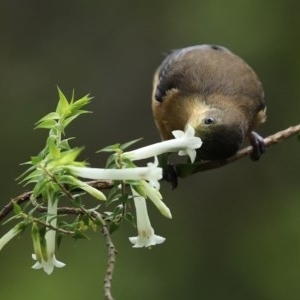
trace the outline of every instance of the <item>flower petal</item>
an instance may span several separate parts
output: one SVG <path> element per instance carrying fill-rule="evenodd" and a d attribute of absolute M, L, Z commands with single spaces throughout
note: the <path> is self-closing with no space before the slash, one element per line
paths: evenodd
<path fill-rule="evenodd" d="M 141 235 L 134 237 L 129 237 L 130 242 L 133 244 L 133 248 L 139 248 L 146 247 L 146 248 L 159 244 L 163 243 L 166 239 L 163 237 L 156 235 L 153 233 L 151 236 L 147 237 L 139 236 Z"/>
<path fill-rule="evenodd" d="M 42 262 L 41 263 L 37 261 L 32 267 L 34 269 L 39 269 L 43 268 L 43 270 L 49 275 L 53 273 L 54 267 L 61 268 L 65 266 L 66 264 L 57 260 L 54 254 L 48 261 L 42 260 Z M 36 255 L 34 254 L 32 254 L 32 258 L 35 260 L 36 259 Z"/>
<path fill-rule="evenodd" d="M 177 139 L 184 137 L 184 132 L 180 130 L 175 130 L 173 131 L 172 132 L 173 136 Z"/>
<path fill-rule="evenodd" d="M 158 160 L 156 155 L 154 158 L 154 162 L 152 163 L 148 163 L 147 165 L 149 169 L 149 175 L 148 179 L 147 179 L 150 185 L 158 190 L 159 190 L 160 186 L 160 184 L 158 180 L 162 178 L 163 177 L 162 172 L 162 168 L 158 168 Z"/>
<path fill-rule="evenodd" d="M 134 201 L 136 212 L 138 235 L 137 237 L 130 237 L 129 239 L 132 244 L 133 242 L 133 247 L 138 248 L 145 247 L 149 247 L 164 242 L 165 238 L 154 234 L 154 231 L 151 225 L 147 209 L 146 202 L 145 198 L 141 196 L 131 187 L 134 198 Z"/>

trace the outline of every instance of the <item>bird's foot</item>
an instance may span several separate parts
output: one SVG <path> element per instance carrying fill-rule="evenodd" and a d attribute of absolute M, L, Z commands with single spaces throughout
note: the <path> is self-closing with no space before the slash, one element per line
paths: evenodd
<path fill-rule="evenodd" d="M 255 161 L 259 160 L 261 155 L 266 151 L 266 146 L 263 137 L 262 137 L 257 133 L 253 131 L 249 133 L 249 141 L 253 148 L 253 150 L 250 155 L 250 158 L 254 161 Z"/>
<path fill-rule="evenodd" d="M 178 171 L 176 167 L 176 166 L 171 163 L 167 163 L 167 164 L 163 171 L 163 179 L 171 183 L 172 189 L 175 189 L 178 185 Z"/>

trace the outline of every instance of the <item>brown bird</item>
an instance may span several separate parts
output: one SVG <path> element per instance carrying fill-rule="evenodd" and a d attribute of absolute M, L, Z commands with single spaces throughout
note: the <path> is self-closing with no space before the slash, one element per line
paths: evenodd
<path fill-rule="evenodd" d="M 266 119 L 266 108 L 264 100 L 264 94 L 261 83 L 254 71 L 240 58 L 224 47 L 213 45 L 197 45 L 173 51 L 162 61 L 154 76 L 152 102 L 153 117 L 163 140 L 173 139 L 172 130 L 184 130 L 187 124 L 191 124 L 195 130 L 195 134 L 201 138 L 203 143 L 197 154 L 197 160 L 223 160 L 235 154 L 241 146 L 247 137 L 253 147 L 253 151 L 250 157 L 254 160 L 258 160 L 265 149 L 263 138 L 253 131 L 256 127 Z"/>

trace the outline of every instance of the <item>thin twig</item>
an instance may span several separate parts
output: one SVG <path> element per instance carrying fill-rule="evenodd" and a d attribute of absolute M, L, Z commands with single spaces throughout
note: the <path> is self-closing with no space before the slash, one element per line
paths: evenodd
<path fill-rule="evenodd" d="M 0 211 L 0 221 L 2 221 L 13 209 L 13 202 L 20 204 L 29 201 L 33 193 L 32 191 L 29 191 L 17 196 L 7 203 Z M 95 188 L 100 190 L 104 189 L 108 189 L 112 187 L 113 185 L 114 184 L 110 181 L 96 180 L 92 180 L 94 181 L 90 181 L 86 182 L 86 183 Z M 60 207 L 62 208 L 58 208 L 58 213 L 61 214 L 65 213 L 68 214 L 78 214 L 79 209 L 72 208 L 66 207 Z M 41 212 L 43 212 L 47 210 L 48 209 L 42 206 L 41 206 L 37 209 Z M 81 189 L 75 189 L 71 192 L 77 192 Z"/>
<path fill-rule="evenodd" d="M 192 170 L 192 174 L 221 167 L 230 163 L 232 163 L 238 160 L 247 156 L 249 156 L 253 149 L 253 147 L 252 146 L 248 146 L 238 151 L 236 154 L 229 158 L 225 160 L 217 161 L 207 161 L 194 166 L 196 167 Z M 266 146 L 268 147 L 272 145 L 274 145 L 287 139 L 300 133 L 300 124 L 297 125 L 293 126 L 292 126 L 284 130 L 278 132 L 265 138 L 264 141 Z"/>
<path fill-rule="evenodd" d="M 111 293 L 111 286 L 116 258 L 117 251 L 112 241 L 109 230 L 105 222 L 100 213 L 96 212 L 93 212 L 93 216 L 96 215 L 98 220 L 102 223 L 102 233 L 105 239 L 106 244 L 108 251 L 108 256 L 107 267 L 104 279 L 104 295 L 106 300 L 113 300 L 113 297 Z"/>
<path fill-rule="evenodd" d="M 20 204 L 29 200 L 31 195 L 32 195 L 32 192 L 26 192 L 14 198 L 8 203 L 0 210 L 0 221 L 6 216 L 13 210 L 13 202 Z"/>
<path fill-rule="evenodd" d="M 35 222 L 43 226 L 58 232 L 62 233 L 66 235 L 73 235 L 76 233 L 73 231 L 71 231 L 56 227 L 49 224 L 47 224 L 44 222 L 38 219 L 34 218 L 33 217 L 33 222 Z"/>
<path fill-rule="evenodd" d="M 57 214 L 60 215 L 83 215 L 84 213 L 80 208 L 72 207 L 59 207 L 57 210 Z M 37 209 L 40 212 L 47 212 L 47 207 L 45 206 L 38 206 Z"/>

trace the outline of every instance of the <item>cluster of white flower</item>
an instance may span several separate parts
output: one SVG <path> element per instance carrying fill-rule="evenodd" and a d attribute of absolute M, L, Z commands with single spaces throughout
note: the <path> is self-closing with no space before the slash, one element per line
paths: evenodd
<path fill-rule="evenodd" d="M 201 139 L 195 136 L 195 132 L 192 126 L 188 125 L 185 132 L 179 130 L 173 131 L 174 139 L 154 144 L 131 151 L 122 153 L 122 157 L 132 161 L 154 157 L 154 163 L 148 163 L 147 167 L 142 167 L 118 169 L 106 169 L 70 166 L 69 169 L 75 175 L 83 178 L 103 180 L 136 180 L 140 183 L 137 188 L 131 187 L 132 194 L 134 201 L 136 212 L 137 226 L 138 236 L 128 238 L 135 248 L 148 247 L 165 242 L 165 238 L 155 234 L 154 230 L 151 225 L 147 209 L 146 198 L 149 198 L 164 216 L 168 218 L 172 218 L 171 213 L 169 209 L 162 200 L 162 196 L 159 190 L 160 186 L 159 181 L 162 177 L 162 168 L 158 167 L 157 156 L 164 153 L 173 152 L 178 152 L 179 155 L 188 155 L 193 163 L 196 156 L 196 149 L 202 145 Z M 42 268 L 47 274 L 51 274 L 55 267 L 62 267 L 66 265 L 55 258 L 55 239 L 56 231 L 48 229 L 45 236 L 45 247 L 43 255 L 39 255 L 39 251 L 35 250 L 36 254 L 31 255 L 36 262 L 32 268 L 37 269 Z M 48 209 L 46 223 L 56 228 L 57 217 L 57 199 L 48 199 Z M 17 225 L 0 239 L 0 250 L 9 241 L 21 231 L 21 226 Z M 91 194 L 95 193 L 96 198 L 105 200 L 105 196 L 101 192 L 87 185 L 82 188 Z"/>
<path fill-rule="evenodd" d="M 138 236 L 129 238 L 130 242 L 133 243 L 133 247 L 149 247 L 164 242 L 165 238 L 155 235 L 154 231 L 151 225 L 147 210 L 145 195 L 152 201 L 162 214 L 168 218 L 172 218 L 171 213 L 169 209 L 162 200 L 162 196 L 159 190 L 160 185 L 159 181 L 162 177 L 162 170 L 158 165 L 157 156 L 164 153 L 173 152 L 178 152 L 179 155 L 188 155 L 193 163 L 196 156 L 196 149 L 202 145 L 201 139 L 195 136 L 194 128 L 189 124 L 185 132 L 179 130 L 173 131 L 174 139 L 160 142 L 128 152 L 124 152 L 122 156 L 133 161 L 154 157 L 154 163 L 148 163 L 148 167 L 143 167 L 119 169 L 104 169 L 73 167 L 72 169 L 77 176 L 92 179 L 129 180 L 141 180 L 140 190 L 136 190 L 132 187 L 132 191 L 136 212 Z"/>

